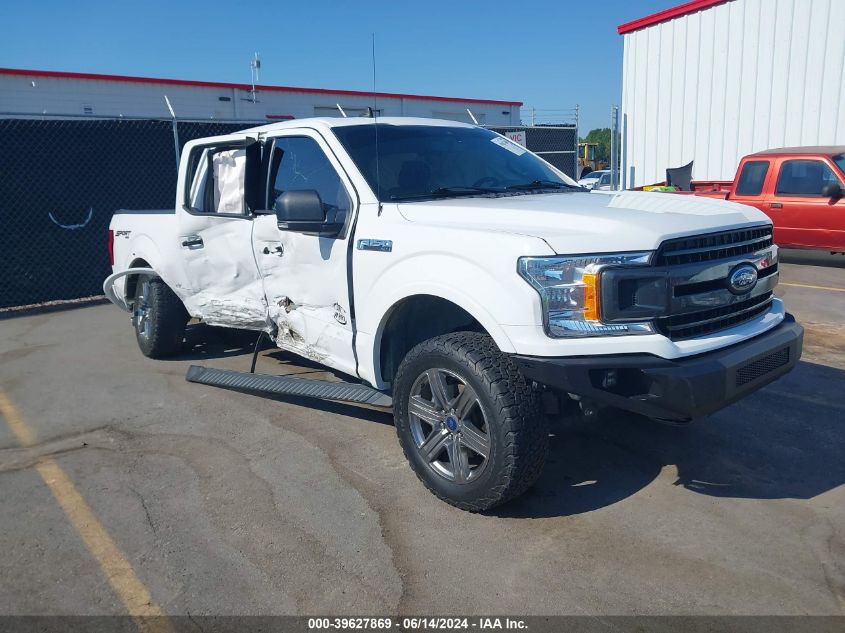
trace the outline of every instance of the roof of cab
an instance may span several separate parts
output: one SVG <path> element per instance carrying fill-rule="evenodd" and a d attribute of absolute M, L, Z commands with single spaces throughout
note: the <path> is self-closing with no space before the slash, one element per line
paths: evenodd
<path fill-rule="evenodd" d="M 791 155 L 820 155 L 831 156 L 845 153 L 845 146 L 804 146 L 800 147 L 776 148 L 761 151 L 748 155 L 751 156 Z"/>
<path fill-rule="evenodd" d="M 379 117 L 375 118 L 363 117 L 321 117 L 319 118 L 303 118 L 274 123 L 245 130 L 247 132 L 267 132 L 283 129 L 309 127 L 329 128 L 371 124 L 375 122 L 388 125 L 417 125 L 472 128 L 473 125 L 456 121 L 429 118 L 413 117 Z"/>

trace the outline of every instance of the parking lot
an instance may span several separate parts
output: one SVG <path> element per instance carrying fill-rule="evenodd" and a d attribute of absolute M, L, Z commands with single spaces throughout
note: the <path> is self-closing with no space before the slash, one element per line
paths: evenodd
<path fill-rule="evenodd" d="M 185 382 L 189 364 L 248 370 L 251 342 L 194 327 L 185 353 L 172 361 L 152 361 L 139 354 L 127 316 L 108 304 L 3 319 L 0 323 L 0 492 L 0 613 L 5 614 L 398 614 L 844 614 L 845 603 L 845 257 L 784 250 L 779 294 L 807 329 L 803 361 L 793 373 L 742 402 L 692 426 L 676 428 L 617 414 L 594 424 L 567 417 L 555 422 L 549 463 L 540 482 L 520 500 L 479 516 L 449 507 L 424 490 L 404 460 L 388 412 L 324 402 L 272 400 Z M 267 350 L 260 358 L 257 372 L 311 374 L 321 371 L 289 354 Z"/>

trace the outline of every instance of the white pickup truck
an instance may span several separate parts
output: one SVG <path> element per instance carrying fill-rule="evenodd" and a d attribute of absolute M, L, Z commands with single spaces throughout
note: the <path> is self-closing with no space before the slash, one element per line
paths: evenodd
<path fill-rule="evenodd" d="M 392 405 L 399 440 L 414 471 L 433 493 L 460 508 L 476 511 L 490 508 L 523 493 L 540 475 L 547 452 L 548 428 L 541 404 L 554 397 L 576 401 L 588 411 L 605 405 L 668 421 L 685 422 L 717 410 L 775 380 L 795 366 L 801 354 L 803 331 L 773 293 L 779 274 L 770 220 L 754 208 L 718 200 L 637 192 L 589 193 L 524 147 L 483 128 L 453 122 L 414 118 L 299 119 L 187 143 L 181 158 L 175 209 L 115 212 L 109 238 L 114 272 L 104 286 L 112 301 L 130 312 L 142 353 L 153 358 L 179 353 L 187 321 L 193 317 L 211 325 L 263 331 L 279 346 L 343 374 L 347 382 L 316 381 L 192 367 L 188 380 L 253 390 Z"/>

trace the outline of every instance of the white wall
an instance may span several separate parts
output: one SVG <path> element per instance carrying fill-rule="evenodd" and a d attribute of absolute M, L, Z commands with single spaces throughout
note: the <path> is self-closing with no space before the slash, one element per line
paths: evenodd
<path fill-rule="evenodd" d="M 335 115 L 340 116 L 334 105 L 338 103 L 352 111 L 374 105 L 370 96 L 282 91 L 258 91 L 258 104 L 247 100 L 249 92 L 235 88 L 192 86 L 20 75 L 0 75 L 0 114 L 13 113 L 83 115 L 85 106 L 91 106 L 94 116 L 170 117 L 163 96 L 167 95 L 178 118 L 264 120 L 266 115 L 290 115 L 296 118 L 314 117 L 316 107 L 319 115 L 326 116 L 324 108 L 330 107 Z M 388 116 L 412 116 L 431 117 L 440 112 L 462 113 L 468 119 L 466 108 L 470 108 L 481 123 L 509 125 L 519 123 L 519 105 L 464 102 L 460 101 L 386 97 L 378 97 L 377 104 L 380 114 Z M 230 101 L 219 101 L 219 97 L 228 97 Z"/>
<path fill-rule="evenodd" d="M 664 180 L 666 167 L 677 167 L 694 160 L 693 175 L 697 179 L 732 179 L 741 156 L 764 149 L 805 145 L 845 145 L 845 0 L 735 0 L 624 35 L 623 90 L 621 122 L 623 187 L 629 188 Z"/>

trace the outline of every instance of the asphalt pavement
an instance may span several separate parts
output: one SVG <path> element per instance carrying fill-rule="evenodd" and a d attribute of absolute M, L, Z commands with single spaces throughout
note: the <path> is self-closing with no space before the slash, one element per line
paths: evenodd
<path fill-rule="evenodd" d="M 333 403 L 268 399 L 189 383 L 183 378 L 190 363 L 248 370 L 251 340 L 195 326 L 185 353 L 172 361 L 147 360 L 138 351 L 127 316 L 110 304 L 0 319 L 0 557 L 0 614 L 385 614 L 820 614 L 845 613 L 845 257 L 783 251 L 779 293 L 808 330 L 805 355 L 794 373 L 706 420 L 679 429 L 616 414 L 592 424 L 570 416 L 554 422 L 550 460 L 541 481 L 521 499 L 486 514 L 470 514 L 448 506 L 425 491 L 404 461 L 388 412 Z M 266 351 L 259 360 L 258 371 L 319 376 L 323 370 L 284 352 Z"/>

